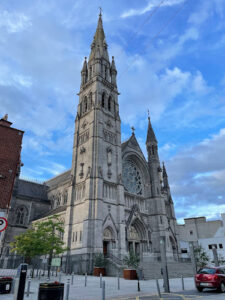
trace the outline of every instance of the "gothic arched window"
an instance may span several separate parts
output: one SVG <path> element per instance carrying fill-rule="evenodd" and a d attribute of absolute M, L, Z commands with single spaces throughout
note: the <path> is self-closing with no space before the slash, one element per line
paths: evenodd
<path fill-rule="evenodd" d="M 88 111 L 87 110 L 87 97 L 85 95 L 84 102 L 84 112 Z"/>
<path fill-rule="evenodd" d="M 63 204 L 66 204 L 68 199 L 68 193 L 69 192 L 65 191 L 63 197 Z"/>
<path fill-rule="evenodd" d="M 89 98 L 89 107 L 91 110 L 92 106 L 92 93 L 90 93 Z"/>
<path fill-rule="evenodd" d="M 27 208 L 25 206 L 21 206 L 17 208 L 16 211 L 16 224 L 21 225 L 25 225 L 27 220 L 26 220 L 28 213 Z"/>
<path fill-rule="evenodd" d="M 111 95 L 108 100 L 108 110 L 111 111 Z"/>
<path fill-rule="evenodd" d="M 102 98 L 102 102 L 101 103 L 103 108 L 105 105 L 105 93 L 103 91 Z"/>

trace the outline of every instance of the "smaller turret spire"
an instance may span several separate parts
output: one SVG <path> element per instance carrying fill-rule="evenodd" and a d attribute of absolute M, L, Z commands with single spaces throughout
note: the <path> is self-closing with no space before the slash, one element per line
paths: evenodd
<path fill-rule="evenodd" d="M 153 129 L 151 124 L 149 112 L 148 110 L 148 128 L 147 135 L 146 144 L 149 143 L 153 142 L 157 143 L 157 140 Z"/>
<path fill-rule="evenodd" d="M 163 163 L 163 182 L 164 188 L 168 188 L 169 187 L 168 178 L 167 172 L 166 169 L 164 162 Z"/>

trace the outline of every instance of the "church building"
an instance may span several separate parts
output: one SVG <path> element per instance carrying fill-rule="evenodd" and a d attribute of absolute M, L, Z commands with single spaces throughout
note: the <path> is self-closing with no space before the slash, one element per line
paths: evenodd
<path fill-rule="evenodd" d="M 75 127 L 71 170 L 57 176 L 42 184 L 30 183 L 18 178 L 17 190 L 14 194 L 9 218 L 10 230 L 2 247 L 4 255 L 4 250 L 20 227 L 22 233 L 32 221 L 41 219 L 53 214 L 59 214 L 65 222 L 64 242 L 68 249 L 66 264 L 70 265 L 74 272 L 78 271 L 80 259 L 86 264 L 87 271 L 95 253 L 102 252 L 109 258 L 120 261 L 130 250 L 150 260 L 156 260 L 160 258 L 160 238 L 164 237 L 168 260 L 177 260 L 179 254 L 178 233 L 174 208 L 165 165 L 161 165 L 158 154 L 158 144 L 149 116 L 146 122 L 146 146 L 148 155 L 146 159 L 137 141 L 134 131 L 127 141 L 121 143 L 121 122 L 119 108 L 119 93 L 117 87 L 117 71 L 114 56 L 110 60 L 103 25 L 102 16 L 100 12 L 97 28 L 91 46 L 89 58 L 85 58 L 81 72 L 81 81 L 77 111 L 75 118 Z M 23 211 L 23 219 L 21 215 L 17 224 L 17 211 Z"/>

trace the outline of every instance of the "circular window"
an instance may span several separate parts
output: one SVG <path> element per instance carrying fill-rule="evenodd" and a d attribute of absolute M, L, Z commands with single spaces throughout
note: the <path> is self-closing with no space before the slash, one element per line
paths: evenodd
<path fill-rule="evenodd" d="M 141 195 L 143 194 L 142 181 L 141 177 L 141 173 L 140 171 L 134 163 L 130 160 L 127 160 L 123 162 L 123 172 L 122 170 L 123 176 L 123 181 L 125 189 L 129 192 L 134 194 Z"/>

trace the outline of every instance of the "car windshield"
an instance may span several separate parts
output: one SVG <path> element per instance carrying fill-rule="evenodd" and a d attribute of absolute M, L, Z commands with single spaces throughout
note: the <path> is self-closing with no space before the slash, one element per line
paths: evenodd
<path fill-rule="evenodd" d="M 203 268 L 199 270 L 198 273 L 199 274 L 215 274 L 216 270 L 216 269 L 207 268 Z"/>

